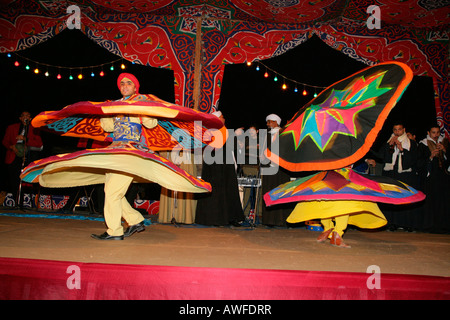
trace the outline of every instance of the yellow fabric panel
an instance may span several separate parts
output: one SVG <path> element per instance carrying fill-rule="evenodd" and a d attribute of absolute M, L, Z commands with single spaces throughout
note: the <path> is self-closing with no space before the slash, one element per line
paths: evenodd
<path fill-rule="evenodd" d="M 118 113 L 129 114 L 146 115 L 154 117 L 170 118 L 174 118 L 178 115 L 179 111 L 177 110 L 164 107 L 160 107 L 154 106 L 150 108 L 147 106 L 133 105 L 133 109 L 131 111 L 129 106 L 125 105 L 120 105 L 116 106 L 103 106 L 102 109 L 105 114 L 120 114 Z M 127 100 L 123 102 L 128 102 Z"/>
<path fill-rule="evenodd" d="M 39 183 L 45 187 L 68 187 L 88 185 L 96 183 L 104 183 L 104 176 L 106 172 L 115 171 L 133 176 L 135 182 L 154 182 L 170 190 L 185 192 L 208 192 L 205 190 L 194 186 L 188 179 L 157 162 L 148 160 L 135 155 L 125 154 L 95 154 L 93 155 L 85 155 L 81 157 L 69 160 L 56 162 L 46 166 L 39 179 Z"/>

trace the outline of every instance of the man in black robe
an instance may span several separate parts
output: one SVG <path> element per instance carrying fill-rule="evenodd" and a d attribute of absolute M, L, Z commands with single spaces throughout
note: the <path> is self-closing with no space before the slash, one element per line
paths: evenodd
<path fill-rule="evenodd" d="M 408 138 L 404 125 L 400 123 L 393 124 L 393 133 L 384 146 L 382 152 L 384 165 L 382 174 L 405 183 L 414 188 L 418 189 L 417 162 L 417 144 Z M 411 204 L 402 206 L 390 205 L 384 205 L 380 206 L 388 221 L 388 230 L 406 229 L 410 231 L 418 228 L 419 215 L 421 214 L 419 208 L 421 204 Z"/>
<path fill-rule="evenodd" d="M 448 140 L 441 135 L 439 126 L 434 125 L 429 130 L 426 138 L 420 141 L 418 148 L 418 166 L 420 182 L 420 189 L 427 195 L 423 207 L 424 210 L 421 230 L 428 232 L 439 233 L 450 233 L 450 172 L 449 174 L 450 158 Z"/>
<path fill-rule="evenodd" d="M 196 210 L 195 223 L 204 225 L 215 226 L 224 226 L 231 225 L 238 226 L 245 219 L 239 193 L 234 154 L 234 144 L 233 137 L 228 137 L 223 147 L 212 150 L 210 155 L 206 153 L 209 146 L 205 151 L 202 166 L 202 179 L 210 183 L 212 187 L 211 193 L 199 195 Z M 212 113 L 217 116 L 225 123 L 225 119 L 220 111 Z M 204 159 L 208 157 L 211 159 Z"/>
<path fill-rule="evenodd" d="M 290 181 L 290 176 L 289 172 L 273 163 L 269 159 L 264 158 L 261 164 L 262 184 L 261 188 L 263 195 L 282 184 Z M 288 226 L 286 220 L 296 205 L 291 203 L 285 204 L 280 204 L 268 207 L 263 202 L 262 209 L 262 224 L 271 227 L 284 227 Z M 266 140 L 263 144 L 262 152 L 272 143 L 273 136 L 277 134 L 280 129 L 281 119 L 277 114 L 271 114 L 266 117 L 266 123 L 268 128 L 268 132 Z"/>

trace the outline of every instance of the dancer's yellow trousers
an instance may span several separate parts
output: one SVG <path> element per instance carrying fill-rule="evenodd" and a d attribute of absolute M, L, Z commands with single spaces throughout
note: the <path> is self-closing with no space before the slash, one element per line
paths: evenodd
<path fill-rule="evenodd" d="M 133 209 L 125 197 L 125 195 L 133 179 L 131 176 L 117 173 L 106 173 L 105 188 L 104 186 L 105 194 L 105 198 L 104 215 L 106 224 L 108 228 L 107 233 L 112 236 L 120 236 L 124 233 L 121 221 L 122 217 L 130 225 L 134 225 L 139 223 L 145 219 L 137 210 Z"/>
<path fill-rule="evenodd" d="M 338 234 L 342 237 L 344 233 L 344 231 L 347 227 L 349 218 L 349 215 L 341 215 L 343 216 L 338 216 L 333 218 L 321 219 L 320 221 L 324 228 L 324 232 L 330 229 L 334 229 L 334 231 L 338 232 Z"/>

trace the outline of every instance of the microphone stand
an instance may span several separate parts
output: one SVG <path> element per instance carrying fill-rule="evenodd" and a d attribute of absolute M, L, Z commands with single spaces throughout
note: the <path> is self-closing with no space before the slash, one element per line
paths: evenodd
<path fill-rule="evenodd" d="M 24 137 L 23 141 L 24 149 L 21 168 L 20 174 L 22 174 L 26 162 L 27 148 L 28 129 L 29 125 L 29 119 L 25 120 L 24 129 Z M 22 202 L 21 204 L 22 198 L 21 200 L 22 183 L 23 181 L 21 177 L 20 179 L 17 198 L 17 206 L 19 209 L 23 209 Z"/>
<path fill-rule="evenodd" d="M 173 201 L 172 216 L 171 223 L 175 225 L 175 227 L 179 227 L 179 226 L 175 218 L 175 212 L 178 207 L 178 201 L 177 196 L 178 198 L 178 192 L 176 191 L 171 191 L 172 197 L 173 197 Z"/>

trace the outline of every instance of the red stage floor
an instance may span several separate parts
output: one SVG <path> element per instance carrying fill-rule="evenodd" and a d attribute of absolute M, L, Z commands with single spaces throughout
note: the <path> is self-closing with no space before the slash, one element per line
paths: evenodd
<path fill-rule="evenodd" d="M 328 299 L 450 299 L 450 235 L 381 231 L 377 232 L 347 231 L 345 238 L 351 249 L 334 248 L 327 244 L 316 243 L 317 233 L 303 228 L 289 229 L 271 229 L 260 227 L 252 230 L 224 228 L 214 228 L 153 224 L 144 232 L 122 241 L 104 242 L 91 239 L 90 234 L 104 232 L 103 222 L 99 221 L 21 217 L 0 215 L 0 299 L 161 299 L 192 300 L 241 299 L 264 300 Z"/>

